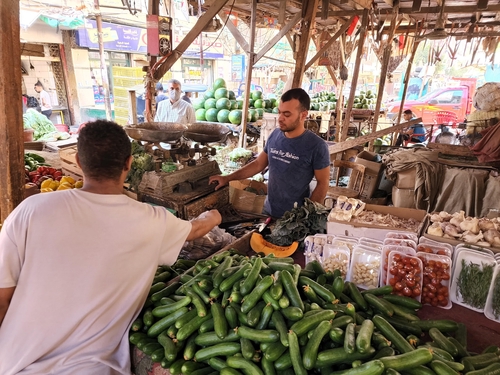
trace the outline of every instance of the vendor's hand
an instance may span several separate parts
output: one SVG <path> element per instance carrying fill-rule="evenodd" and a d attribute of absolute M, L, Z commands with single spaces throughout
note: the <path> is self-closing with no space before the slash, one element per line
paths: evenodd
<path fill-rule="evenodd" d="M 213 210 L 203 212 L 203 213 L 198 216 L 199 219 L 206 219 L 208 220 L 215 225 L 219 225 L 222 221 L 222 219 L 221 215 L 217 209 L 211 209 Z"/>
<path fill-rule="evenodd" d="M 219 175 L 215 175 L 217 176 L 211 176 L 209 179 L 209 184 L 216 184 L 215 190 L 217 190 L 221 188 L 229 183 L 229 179 L 225 176 Z"/>

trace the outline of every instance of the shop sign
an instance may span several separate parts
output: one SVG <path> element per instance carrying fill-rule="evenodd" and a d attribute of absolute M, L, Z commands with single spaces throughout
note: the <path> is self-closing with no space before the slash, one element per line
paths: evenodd
<path fill-rule="evenodd" d="M 242 81 L 244 77 L 245 73 L 245 57 L 244 53 L 239 55 L 232 55 L 231 62 L 231 68 L 232 72 L 231 77 L 232 81 Z"/>
<path fill-rule="evenodd" d="M 134 53 L 147 53 L 147 38 L 146 29 L 103 22 L 103 41 L 104 49 L 109 50 L 120 51 Z M 91 49 L 99 49 L 98 36 L 96 22 L 93 20 L 86 20 L 84 29 L 76 30 L 76 44 L 82 47 L 87 47 Z"/>
<path fill-rule="evenodd" d="M 213 37 L 206 36 L 205 32 L 202 37 L 198 36 L 191 44 L 183 54 L 183 57 L 200 58 L 200 38 L 202 42 L 203 58 L 206 59 L 216 59 L 224 57 L 224 48 L 222 43 L 217 38 Z M 174 35 L 174 50 L 179 44 L 183 39 L 183 35 Z"/>

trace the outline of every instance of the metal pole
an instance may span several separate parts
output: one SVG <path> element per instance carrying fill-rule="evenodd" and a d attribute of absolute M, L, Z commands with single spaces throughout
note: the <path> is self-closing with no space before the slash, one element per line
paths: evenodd
<path fill-rule="evenodd" d="M 100 60 L 100 68 L 101 72 L 102 82 L 104 93 L 104 100 L 106 116 L 106 120 L 112 120 L 112 116 L 110 99 L 109 92 L 109 80 L 107 72 L 106 62 L 105 58 L 103 42 L 102 21 L 101 13 L 100 11 L 99 0 L 94 0 L 94 5 L 96 16 L 96 22 L 98 34 L 98 40 Z"/>

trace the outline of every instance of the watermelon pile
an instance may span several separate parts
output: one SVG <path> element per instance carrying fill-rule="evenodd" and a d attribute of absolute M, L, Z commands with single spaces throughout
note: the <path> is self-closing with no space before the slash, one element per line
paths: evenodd
<path fill-rule="evenodd" d="M 320 111 L 328 111 L 336 109 L 337 98 L 335 93 L 330 92 L 326 91 L 322 91 L 313 95 L 311 99 L 311 110 Z M 358 109 L 374 109 L 376 102 L 376 94 L 372 93 L 372 90 L 365 91 L 360 91 L 359 95 L 356 95 L 354 99 L 353 108 Z M 346 107 L 347 103 L 344 103 L 344 107 Z"/>
<path fill-rule="evenodd" d="M 234 92 L 227 89 L 225 79 L 219 78 L 214 81 L 213 86 L 206 91 L 202 96 L 193 100 L 192 104 L 195 111 L 197 121 L 204 121 L 225 123 L 229 123 L 237 125 L 241 124 L 242 118 L 243 99 L 237 100 Z M 249 108 L 247 118 L 247 122 L 254 122 L 262 118 L 265 112 L 276 113 L 278 104 L 275 99 L 264 99 L 263 95 L 261 91 L 256 90 L 251 92 L 249 100 Z"/>

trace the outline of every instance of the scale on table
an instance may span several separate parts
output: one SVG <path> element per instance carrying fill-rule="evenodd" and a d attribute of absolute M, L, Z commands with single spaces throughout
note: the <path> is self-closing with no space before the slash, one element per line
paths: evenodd
<path fill-rule="evenodd" d="M 175 123 L 150 122 L 141 124 L 125 126 L 125 130 L 130 137 L 142 143 L 146 151 L 152 155 L 155 163 L 155 171 L 145 172 L 138 188 L 139 192 L 138 197 L 141 201 L 157 204 L 175 210 L 180 218 L 191 219 L 211 208 L 223 209 L 229 205 L 229 188 L 225 187 L 216 191 L 214 185 L 208 185 L 209 176 L 221 174 L 218 164 L 213 158 L 216 154 L 216 149 L 209 144 L 225 141 L 232 130 L 223 125 L 214 123 L 195 123 L 186 125 Z M 177 169 L 171 172 L 163 172 L 161 168 L 164 162 L 170 162 Z"/>

